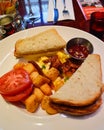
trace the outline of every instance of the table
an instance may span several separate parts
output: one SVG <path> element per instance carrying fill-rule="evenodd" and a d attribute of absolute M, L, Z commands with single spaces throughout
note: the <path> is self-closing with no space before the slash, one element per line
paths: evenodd
<path fill-rule="evenodd" d="M 80 6 L 79 0 L 72 0 L 74 9 L 75 16 L 75 20 L 67 20 L 57 21 L 55 24 L 53 21 L 49 22 L 47 22 L 46 17 L 47 14 L 48 16 L 48 4 L 49 0 L 30 0 L 31 1 L 29 4 L 29 0 L 22 0 L 18 0 L 19 2 L 18 10 L 20 15 L 22 18 L 24 22 L 23 22 L 25 26 L 25 29 L 33 27 L 41 26 L 50 25 L 58 25 L 72 27 L 77 28 L 83 30 L 87 32 L 89 32 L 89 26 L 90 20 L 86 20 L 86 18 L 84 16 L 81 5 Z M 26 17 L 28 13 L 29 15 L 29 6 L 30 8 L 31 15 L 33 13 L 38 19 L 38 20 L 34 21 L 36 20 L 32 19 L 32 23 L 30 25 L 30 22 L 26 22 Z M 101 1 L 104 6 L 104 1 L 102 0 Z M 104 41 L 104 37 L 103 39 L 100 39 Z M 21 27 L 20 25 L 20 29 L 21 31 Z M 32 9 L 32 12 L 31 11 Z"/>
<path fill-rule="evenodd" d="M 78 0 L 73 0 L 73 3 L 75 15 L 75 21 L 73 20 L 65 20 L 56 22 L 55 25 L 59 25 L 73 27 L 83 30 L 88 32 L 89 30 L 89 21 L 86 20 L 84 16 L 80 7 L 80 2 L 79 4 Z M 41 26 L 48 25 L 52 25 L 55 23 L 51 22 L 46 22 L 44 19 L 44 12 L 45 14 L 47 10 L 44 8 L 47 8 L 48 4 L 48 0 L 39 0 L 33 1 L 31 0 L 31 6 L 35 5 L 35 7 L 37 3 L 37 8 L 40 8 L 36 10 L 38 11 L 34 13 L 37 15 L 37 13 L 40 17 L 40 21 L 37 21 L 34 25 L 35 26 Z M 21 16 L 24 17 L 27 13 L 26 7 L 27 8 L 28 8 L 27 6 L 27 2 L 29 1 L 25 0 L 19 0 L 19 11 Z M 31 28 L 33 25 L 30 25 L 28 22 L 27 24 L 27 28 Z"/>

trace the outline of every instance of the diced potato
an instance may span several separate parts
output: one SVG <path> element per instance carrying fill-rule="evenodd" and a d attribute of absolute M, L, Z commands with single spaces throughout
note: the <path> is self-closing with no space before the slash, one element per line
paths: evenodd
<path fill-rule="evenodd" d="M 41 103 L 41 108 L 44 110 L 46 110 L 48 102 L 48 96 L 44 96 Z"/>
<path fill-rule="evenodd" d="M 49 101 L 50 103 L 49 98 L 49 96 L 44 96 L 44 97 L 41 103 L 41 108 L 47 112 L 47 113 L 52 115 L 53 114 L 57 114 L 58 113 L 57 110 L 56 110 L 50 106 Z"/>
<path fill-rule="evenodd" d="M 25 64 L 24 62 L 20 62 L 16 64 L 15 64 L 13 68 L 16 69 L 22 68 L 26 65 Z"/>
<path fill-rule="evenodd" d="M 46 83 L 49 83 L 51 81 L 49 79 L 44 76 L 43 76 L 39 74 L 40 75 L 38 75 L 35 77 L 33 78 L 32 76 L 32 81 L 35 86 L 39 88 L 41 88 L 39 87 Z M 30 77 L 31 77 L 31 76 L 30 75 Z"/>
<path fill-rule="evenodd" d="M 30 95 L 25 101 L 23 101 L 26 107 L 27 111 L 31 112 L 31 113 L 35 112 L 38 108 L 39 107 L 39 103 L 36 96 L 34 94 Z"/>
<path fill-rule="evenodd" d="M 54 86 L 54 90 L 57 91 L 64 83 L 63 79 L 61 77 L 57 77 L 57 79 L 53 82 Z"/>
<path fill-rule="evenodd" d="M 49 102 L 48 105 L 46 109 L 46 112 L 51 115 L 59 113 L 56 111 L 58 110 L 56 110 L 49 105 Z"/>
<path fill-rule="evenodd" d="M 59 73 L 59 72 L 56 68 L 52 67 L 51 67 L 47 73 L 44 74 L 49 78 L 49 79 L 53 81 L 58 77 Z"/>
<path fill-rule="evenodd" d="M 30 75 L 33 71 L 37 71 L 37 70 L 32 63 L 28 63 L 24 66 L 23 67 L 24 71 L 25 69 Z"/>
<path fill-rule="evenodd" d="M 52 91 L 50 86 L 46 83 L 44 84 L 40 87 L 40 88 L 43 93 L 48 96 L 52 94 Z"/>
<path fill-rule="evenodd" d="M 39 74 L 39 73 L 34 71 L 34 73 L 33 71 L 30 75 L 30 77 L 32 81 L 33 83 L 34 81 Z"/>
<path fill-rule="evenodd" d="M 41 102 L 44 96 L 43 92 L 38 88 L 34 88 L 33 94 L 36 96 L 38 101 Z"/>

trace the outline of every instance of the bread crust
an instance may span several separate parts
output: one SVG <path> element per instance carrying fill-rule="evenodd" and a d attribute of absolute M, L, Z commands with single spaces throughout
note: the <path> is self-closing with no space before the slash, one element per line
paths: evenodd
<path fill-rule="evenodd" d="M 72 115 L 78 116 L 87 115 L 93 113 L 98 110 L 99 106 L 100 107 L 102 103 L 102 99 L 101 96 L 98 100 L 93 103 L 93 104 L 82 107 L 75 106 L 75 107 L 70 106 L 61 104 L 56 104 L 51 102 L 50 105 L 59 112 L 62 113 Z"/>

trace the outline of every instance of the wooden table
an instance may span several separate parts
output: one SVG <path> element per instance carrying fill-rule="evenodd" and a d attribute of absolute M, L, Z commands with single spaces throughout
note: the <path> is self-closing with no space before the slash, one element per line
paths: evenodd
<path fill-rule="evenodd" d="M 75 15 L 75 21 L 73 20 L 67 20 L 59 21 L 56 23 L 54 24 L 59 25 L 73 27 L 86 31 L 89 31 L 89 21 L 88 21 L 85 19 L 80 7 L 80 3 L 79 5 L 78 0 L 73 0 L 73 3 Z M 43 18 L 42 5 L 43 3 L 43 6 L 49 3 L 46 1 L 42 2 L 42 0 L 38 0 L 38 2 L 40 10 L 40 22 L 34 24 L 35 27 L 36 26 L 52 25 L 51 24 L 53 25 L 53 22 L 45 22 L 44 24 Z M 26 9 L 26 2 L 25 4 L 24 0 L 19 0 L 19 11 L 21 16 L 23 17 L 27 14 Z M 27 24 L 27 28 L 31 28 L 33 25 L 31 25 Z M 32 1 L 32 5 L 37 3 L 34 2 L 34 4 Z"/>

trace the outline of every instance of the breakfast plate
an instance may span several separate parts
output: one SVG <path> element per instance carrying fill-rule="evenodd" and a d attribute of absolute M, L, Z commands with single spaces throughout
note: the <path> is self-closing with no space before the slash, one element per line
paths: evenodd
<path fill-rule="evenodd" d="M 104 102 L 101 106 L 95 113 L 85 116 L 76 117 L 74 116 L 66 116 L 62 114 L 49 115 L 45 113 L 46 112 L 40 109 L 35 113 L 31 113 L 27 112 L 24 108 L 19 107 L 19 105 L 13 104 L 6 102 L 0 95 L 0 130 L 12 130 L 16 129 L 21 130 L 47 130 L 64 130 L 62 129 L 69 130 L 69 129 L 76 130 L 90 129 L 99 130 L 103 130 L 104 128 Z M 102 41 L 88 33 L 74 28 L 61 26 L 45 26 L 41 27 L 37 27 L 18 32 L 0 41 L 0 76 L 12 69 L 13 65 L 17 63 L 20 59 L 16 59 L 14 56 L 14 46 L 16 41 L 21 38 L 26 38 L 26 37 L 34 35 L 50 28 L 55 28 L 59 33 L 65 40 L 66 42 L 73 38 L 78 37 L 80 37 L 85 38 L 91 42 L 94 48 L 93 54 L 94 53 L 99 54 L 101 57 L 102 69 L 103 81 L 104 83 L 104 44 Z"/>

